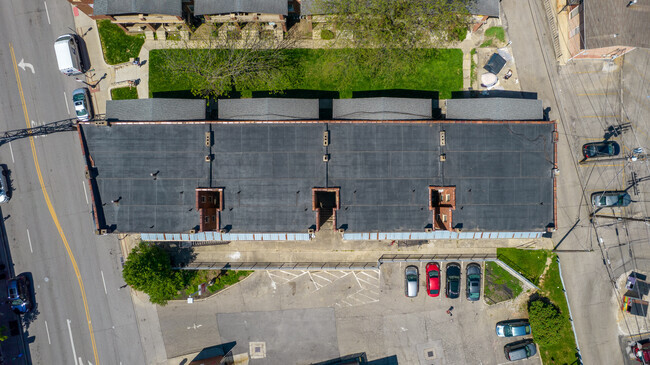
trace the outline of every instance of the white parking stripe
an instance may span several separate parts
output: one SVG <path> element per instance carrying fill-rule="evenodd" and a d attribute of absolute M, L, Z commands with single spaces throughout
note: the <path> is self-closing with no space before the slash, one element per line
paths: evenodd
<path fill-rule="evenodd" d="M 76 352 L 75 348 L 72 334 L 70 324 L 71 322 L 68 318 L 67 320 L 67 324 L 69 332 L 70 342 L 71 340 L 71 345 L 73 353 L 73 357 L 75 364 L 75 365 L 79 365 L 77 358 Z"/>

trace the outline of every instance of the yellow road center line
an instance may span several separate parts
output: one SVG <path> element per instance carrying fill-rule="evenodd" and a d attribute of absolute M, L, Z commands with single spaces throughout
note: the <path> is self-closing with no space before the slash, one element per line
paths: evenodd
<path fill-rule="evenodd" d="M 95 360 L 95 364 L 100 365 L 99 361 L 94 334 L 92 325 L 84 286 L 77 263 L 68 243 L 67 239 L 63 231 L 45 186 L 35 147 L 34 137 L 30 135 L 29 138 L 36 170 L 45 201 L 52 218 L 61 238 L 73 267 L 80 288 L 88 326 L 90 334 L 91 342 Z M 30 119 L 29 120 L 27 109 L 14 51 L 12 44 L 10 42 L 10 51 L 17 82 L 21 102 L 27 128 L 31 128 Z"/>

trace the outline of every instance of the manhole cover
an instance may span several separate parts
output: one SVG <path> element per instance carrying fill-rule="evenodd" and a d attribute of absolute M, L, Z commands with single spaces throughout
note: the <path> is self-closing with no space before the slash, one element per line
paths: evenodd
<path fill-rule="evenodd" d="M 426 360 L 430 360 L 435 358 L 435 353 L 433 349 L 427 349 L 424 351 L 424 355 Z"/>
<path fill-rule="evenodd" d="M 253 359 L 261 359 L 266 357 L 265 342 L 250 342 L 249 345 L 250 358 Z"/>

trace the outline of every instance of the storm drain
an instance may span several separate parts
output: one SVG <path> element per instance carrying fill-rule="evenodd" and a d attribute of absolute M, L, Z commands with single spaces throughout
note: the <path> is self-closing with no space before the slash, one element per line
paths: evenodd
<path fill-rule="evenodd" d="M 265 342 L 250 342 L 249 345 L 250 358 L 253 359 L 262 359 L 266 357 Z"/>

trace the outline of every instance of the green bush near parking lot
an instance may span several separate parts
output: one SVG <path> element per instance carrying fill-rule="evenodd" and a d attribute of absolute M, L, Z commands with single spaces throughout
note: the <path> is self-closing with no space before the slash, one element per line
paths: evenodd
<path fill-rule="evenodd" d="M 99 20 L 97 24 L 105 60 L 109 64 L 113 65 L 129 61 L 130 58 L 135 58 L 139 55 L 141 48 L 144 43 L 144 35 L 129 36 L 118 25 L 114 24 L 109 20 Z"/>
<path fill-rule="evenodd" d="M 571 364 L 576 362 L 576 345 L 569 317 L 568 305 L 565 297 L 559 271 L 559 266 L 556 259 L 558 257 L 553 253 L 551 264 L 546 272 L 540 285 L 543 294 L 559 311 L 557 324 L 555 328 L 557 342 L 551 343 L 538 343 L 542 359 L 544 364 Z M 537 342 L 536 330 L 533 317 L 535 315 L 529 312 L 533 335 Z"/>
<path fill-rule="evenodd" d="M 522 287 L 518 279 L 514 277 L 504 269 L 494 262 L 488 261 L 486 265 L 484 285 L 485 301 L 489 304 L 493 304 L 515 298 L 523 291 Z"/>
<path fill-rule="evenodd" d="M 346 62 L 355 56 L 356 49 L 291 49 L 285 51 L 291 66 L 286 68 L 284 76 L 276 78 L 280 84 L 267 85 L 268 81 L 260 80 L 259 85 L 267 88 L 241 88 L 237 85 L 233 85 L 236 92 L 264 91 L 269 90 L 287 90 L 291 89 L 306 90 L 335 91 L 343 98 L 351 98 L 354 91 L 364 91 L 394 89 L 401 89 L 421 91 L 439 91 L 439 98 L 450 98 L 452 91 L 462 90 L 462 51 L 458 49 L 420 49 L 407 52 L 418 52 L 418 58 L 422 61 L 417 64 L 396 60 L 391 63 L 384 62 L 380 66 L 374 67 Z M 154 50 L 150 51 L 149 88 L 151 95 L 155 97 L 157 93 L 179 92 L 193 90 L 200 91 L 203 85 L 200 76 L 184 77 L 174 77 L 167 72 L 164 67 L 165 60 L 164 56 L 165 52 L 187 52 L 181 49 L 172 50 Z M 364 50 L 366 55 L 381 50 Z M 220 50 L 206 50 L 206 52 L 215 52 Z"/>
<path fill-rule="evenodd" d="M 560 333 L 558 331 L 562 324 L 563 319 L 561 316 L 558 308 L 549 302 L 541 299 L 537 299 L 529 303 L 528 309 L 531 326 L 533 329 L 534 327 L 533 336 L 536 342 L 540 347 L 544 347 L 557 344 L 561 339 Z"/>
<path fill-rule="evenodd" d="M 208 283 L 214 280 L 213 284 L 207 287 L 210 293 L 215 293 L 223 289 L 236 283 L 253 273 L 253 271 L 220 270 L 198 270 L 185 289 L 184 295 L 178 297 L 175 299 L 183 300 L 198 290 L 198 286 L 204 283 Z"/>
<path fill-rule="evenodd" d="M 502 261 L 521 274 L 530 281 L 536 285 L 539 284 L 540 277 L 545 269 L 547 260 L 551 253 L 547 250 L 527 250 L 512 248 L 497 248 L 497 258 Z"/>
<path fill-rule="evenodd" d="M 139 99 L 138 98 L 137 88 L 133 87 L 123 87 L 121 88 L 117 88 L 111 89 L 111 99 L 114 100 Z"/>
<path fill-rule="evenodd" d="M 126 283 L 136 290 L 141 291 L 149 295 L 151 303 L 155 304 L 164 305 L 170 300 L 177 296 L 179 290 L 185 287 L 185 284 L 191 280 L 192 272 L 183 272 L 172 270 L 171 259 L 169 253 L 157 245 L 146 242 L 140 242 L 129 254 L 125 263 L 122 274 Z"/>

